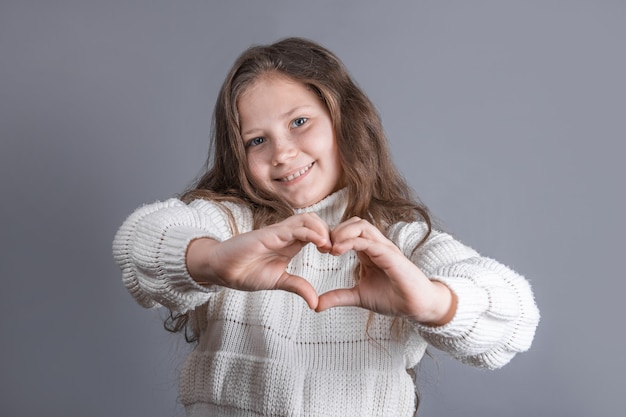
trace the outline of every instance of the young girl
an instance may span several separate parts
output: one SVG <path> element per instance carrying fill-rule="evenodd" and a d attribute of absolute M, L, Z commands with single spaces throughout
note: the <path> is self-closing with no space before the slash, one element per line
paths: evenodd
<path fill-rule="evenodd" d="M 381 123 L 372 103 L 354 83 L 337 56 L 311 41 L 290 38 L 268 46 L 251 47 L 235 62 L 222 87 L 215 106 L 212 161 L 210 168 L 183 197 L 140 207 L 122 224 L 113 243 L 114 256 L 123 273 L 123 282 L 140 305 L 150 307 L 164 306 L 177 315 L 172 327 L 189 330 L 197 343 L 180 376 L 180 399 L 189 416 L 412 416 L 416 409 L 415 385 L 410 372 L 431 344 L 467 364 L 490 369 L 501 367 L 531 344 L 539 316 L 529 284 L 522 276 L 453 239 L 450 235 L 433 229 L 427 210 L 412 193 L 392 163 Z"/>

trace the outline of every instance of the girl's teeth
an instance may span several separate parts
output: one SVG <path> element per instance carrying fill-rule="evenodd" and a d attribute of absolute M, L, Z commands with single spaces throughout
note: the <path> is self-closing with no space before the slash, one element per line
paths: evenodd
<path fill-rule="evenodd" d="M 297 172 L 282 179 L 280 180 L 284 182 L 290 181 L 302 175 L 309 170 L 312 164 L 308 166 Z"/>

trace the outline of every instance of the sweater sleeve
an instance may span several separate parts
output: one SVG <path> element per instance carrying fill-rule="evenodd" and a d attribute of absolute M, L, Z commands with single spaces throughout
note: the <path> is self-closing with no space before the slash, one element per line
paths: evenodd
<path fill-rule="evenodd" d="M 232 236 L 226 212 L 222 207 L 215 203 L 203 200 L 194 201 L 188 205 L 177 199 L 169 199 L 140 207 L 127 218 L 117 232 L 113 242 L 113 256 L 121 270 L 123 283 L 135 300 L 142 306 L 148 308 L 163 306 L 175 311 L 183 313 L 200 305 L 207 301 L 211 293 L 217 291 L 220 287 L 206 287 L 199 285 L 192 279 L 187 270 L 185 257 L 188 244 L 194 239 L 204 237 L 222 241 Z"/>
<path fill-rule="evenodd" d="M 434 231 L 424 243 L 415 249 L 426 230 L 422 223 L 401 223 L 391 230 L 391 238 L 410 259 L 430 278 L 445 283 L 458 298 L 457 310 L 453 319 L 444 326 L 432 327 L 413 322 L 414 327 L 424 339 L 437 348 L 447 352 L 464 363 L 479 367 L 491 369 L 502 367 L 518 353 L 529 349 L 539 320 L 539 311 L 535 303 L 531 288 L 527 280 L 516 272 L 492 259 L 482 256 L 470 247 L 464 245 L 448 234 Z"/>

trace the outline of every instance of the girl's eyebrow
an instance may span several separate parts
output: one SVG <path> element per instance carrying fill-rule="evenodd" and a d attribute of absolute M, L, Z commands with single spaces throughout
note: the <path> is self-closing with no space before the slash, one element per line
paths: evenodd
<path fill-rule="evenodd" d="M 286 112 L 281 115 L 281 118 L 287 118 L 291 117 L 298 112 L 304 109 L 310 108 L 314 106 L 308 105 L 300 105 L 302 106 L 297 106 L 290 110 Z"/>

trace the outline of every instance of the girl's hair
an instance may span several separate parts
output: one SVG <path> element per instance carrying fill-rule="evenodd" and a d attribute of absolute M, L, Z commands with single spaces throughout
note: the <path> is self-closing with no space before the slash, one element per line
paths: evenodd
<path fill-rule="evenodd" d="M 302 38 L 288 38 L 269 45 L 253 46 L 245 51 L 236 61 L 225 79 L 216 102 L 213 116 L 211 149 L 207 171 L 180 197 L 186 202 L 201 198 L 223 201 L 233 201 L 249 207 L 253 214 L 255 228 L 280 221 L 293 214 L 293 209 L 282 199 L 254 185 L 251 181 L 244 144 L 240 134 L 240 124 L 237 103 L 243 93 L 256 81 L 263 77 L 278 75 L 300 82 L 316 93 L 328 108 L 335 133 L 343 175 L 343 181 L 348 191 L 348 206 L 343 216 L 344 220 L 356 216 L 368 220 L 383 232 L 395 222 L 423 220 L 431 230 L 431 220 L 427 209 L 416 196 L 393 164 L 380 118 L 373 104 L 351 78 L 346 68 L 336 55 L 318 44 Z M 182 326 L 170 317 L 169 328 L 181 330 Z"/>

